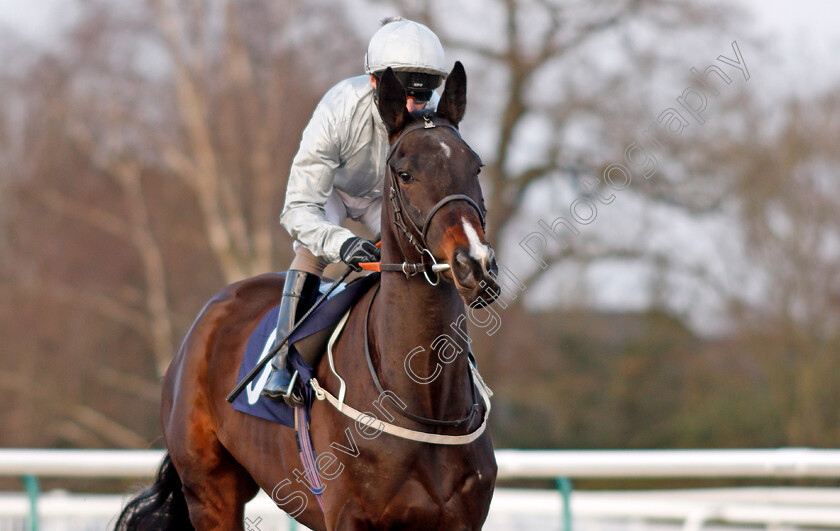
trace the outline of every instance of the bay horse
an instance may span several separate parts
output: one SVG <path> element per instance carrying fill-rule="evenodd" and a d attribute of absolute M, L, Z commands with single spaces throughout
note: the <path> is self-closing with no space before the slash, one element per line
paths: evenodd
<path fill-rule="evenodd" d="M 480 530 L 487 516 L 497 470 L 489 429 L 479 432 L 475 426 L 489 411 L 489 403 L 476 402 L 469 358 L 469 339 L 464 332 L 465 313 L 490 303 L 499 295 L 493 251 L 485 239 L 483 202 L 478 176 L 482 161 L 460 136 L 457 128 L 466 108 L 466 77 L 462 64 L 455 63 L 435 113 L 417 117 L 406 110 L 406 93 L 390 68 L 380 79 L 378 107 L 391 143 L 382 209 L 381 263 L 422 265 L 423 276 L 383 270 L 378 289 L 366 292 L 350 312 L 343 331 L 333 346 L 335 371 L 347 379 L 346 404 L 362 411 L 378 411 L 386 387 L 395 424 L 405 429 L 446 436 L 480 435 L 466 444 L 435 444 L 404 439 L 384 432 L 373 438 L 368 426 L 360 426 L 326 401 L 315 401 L 311 411 L 311 438 L 325 486 L 322 510 L 302 478 L 294 429 L 233 410 L 224 397 L 235 385 L 245 343 L 261 318 L 280 302 L 283 274 L 265 274 L 232 284 L 213 297 L 194 322 L 164 378 L 161 405 L 162 425 L 167 453 L 154 484 L 128 504 L 117 523 L 117 529 L 244 529 L 244 506 L 262 487 L 279 507 L 313 530 L 409 529 Z M 314 371 L 323 388 L 335 394 L 339 381 L 323 358 Z M 428 265 L 430 261 L 451 266 L 437 280 Z"/>

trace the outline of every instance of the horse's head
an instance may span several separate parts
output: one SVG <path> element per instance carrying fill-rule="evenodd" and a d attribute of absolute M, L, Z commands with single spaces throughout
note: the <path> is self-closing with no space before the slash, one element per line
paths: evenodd
<path fill-rule="evenodd" d="M 457 128 L 466 107 L 466 75 L 459 61 L 448 77 L 436 114 L 412 115 L 406 110 L 406 94 L 395 74 L 389 69 L 378 79 L 379 109 L 389 133 L 391 148 L 388 159 L 388 181 L 385 188 L 383 227 L 383 244 L 389 226 L 403 259 L 429 263 L 433 261 L 450 264 L 450 270 L 441 276 L 454 284 L 467 304 L 482 305 L 493 301 L 499 292 L 495 279 L 497 271 L 493 250 L 485 239 L 484 226 L 485 209 L 478 177 L 482 164 L 479 157 L 460 136 Z"/>

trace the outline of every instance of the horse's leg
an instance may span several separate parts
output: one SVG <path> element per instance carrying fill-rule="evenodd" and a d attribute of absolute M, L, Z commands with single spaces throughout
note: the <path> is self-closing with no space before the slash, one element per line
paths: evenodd
<path fill-rule="evenodd" d="M 173 462 L 180 473 L 191 522 L 197 530 L 212 529 L 242 530 L 244 525 L 244 505 L 258 493 L 258 486 L 240 464 L 233 459 L 217 440 L 209 440 L 204 444 L 197 444 L 193 440 L 189 454 L 170 450 Z"/>
<path fill-rule="evenodd" d="M 194 423 L 191 429 L 178 429 L 178 436 L 174 438 L 172 433 L 167 433 L 167 443 L 170 456 L 181 478 L 182 487 L 190 513 L 190 520 L 196 529 L 244 529 L 245 503 L 256 495 L 258 490 L 257 484 L 245 470 L 228 452 L 216 438 L 208 426 Z"/>
<path fill-rule="evenodd" d="M 328 531 L 340 530 L 365 531 L 376 529 L 371 522 L 370 515 L 366 514 L 363 509 L 356 500 L 351 499 L 342 507 L 332 525 L 328 525 Z"/>
<path fill-rule="evenodd" d="M 191 523 L 198 530 L 221 529 L 244 530 L 244 504 L 256 495 L 258 487 L 242 466 L 234 459 L 217 438 L 208 413 L 202 407 L 200 395 L 192 393 L 177 393 L 179 398 L 190 397 L 181 401 L 176 400 L 171 410 L 167 407 L 170 394 L 165 391 L 163 404 L 164 434 L 170 457 L 181 479 L 183 493 L 187 503 Z"/>
<path fill-rule="evenodd" d="M 165 376 L 161 407 L 164 437 L 172 461 L 180 476 L 191 522 L 197 530 L 214 529 L 242 530 L 244 525 L 244 504 L 256 495 L 258 488 L 253 479 L 220 442 L 216 433 L 218 429 L 215 417 L 208 402 L 207 368 L 211 342 L 207 337 L 212 335 L 214 317 L 218 317 L 220 306 L 211 304 L 196 322 L 185 340 L 179 353 Z"/>

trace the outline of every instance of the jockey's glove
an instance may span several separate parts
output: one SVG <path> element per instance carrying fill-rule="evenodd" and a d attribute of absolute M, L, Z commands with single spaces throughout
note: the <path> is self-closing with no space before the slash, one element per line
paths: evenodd
<path fill-rule="evenodd" d="M 358 264 L 362 262 L 376 262 L 380 261 L 381 251 L 372 241 L 359 237 L 351 237 L 344 242 L 340 249 L 340 259 L 356 271 L 360 271 L 361 269 Z"/>

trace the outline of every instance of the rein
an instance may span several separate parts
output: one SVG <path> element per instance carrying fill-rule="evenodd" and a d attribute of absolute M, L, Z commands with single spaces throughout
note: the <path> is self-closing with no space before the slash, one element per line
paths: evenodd
<path fill-rule="evenodd" d="M 473 442 L 483 434 L 487 427 L 491 406 L 490 398 L 493 394 L 482 378 L 471 359 L 469 363 L 470 374 L 473 387 L 480 395 L 484 404 L 484 413 L 481 425 L 472 432 L 462 435 L 444 435 L 417 431 L 404 428 L 379 420 L 367 413 L 361 412 L 345 403 L 345 382 L 335 370 L 333 350 L 333 346 L 342 332 L 350 313 L 349 310 L 341 320 L 338 326 L 334 331 L 328 343 L 327 354 L 331 370 L 340 382 L 339 397 L 335 396 L 321 386 L 314 376 L 308 383 L 312 389 L 317 400 L 326 401 L 344 415 L 353 420 L 366 423 L 366 419 L 372 419 L 370 426 L 377 430 L 401 438 L 418 442 L 441 445 L 464 445 Z"/>
<path fill-rule="evenodd" d="M 475 399 L 475 386 L 472 384 L 471 389 L 473 397 L 473 403 L 467 416 L 460 419 L 452 420 L 443 420 L 431 419 L 415 415 L 400 408 L 396 408 L 398 414 L 404 417 L 424 425 L 433 426 L 457 427 L 469 422 L 480 409 L 479 403 Z M 369 319 L 373 303 L 378 293 L 380 285 L 377 285 L 368 305 L 364 320 L 363 337 L 364 337 L 365 355 L 369 371 L 377 391 L 381 397 L 386 392 L 384 389 L 373 365 L 368 338 L 369 323 Z"/>

